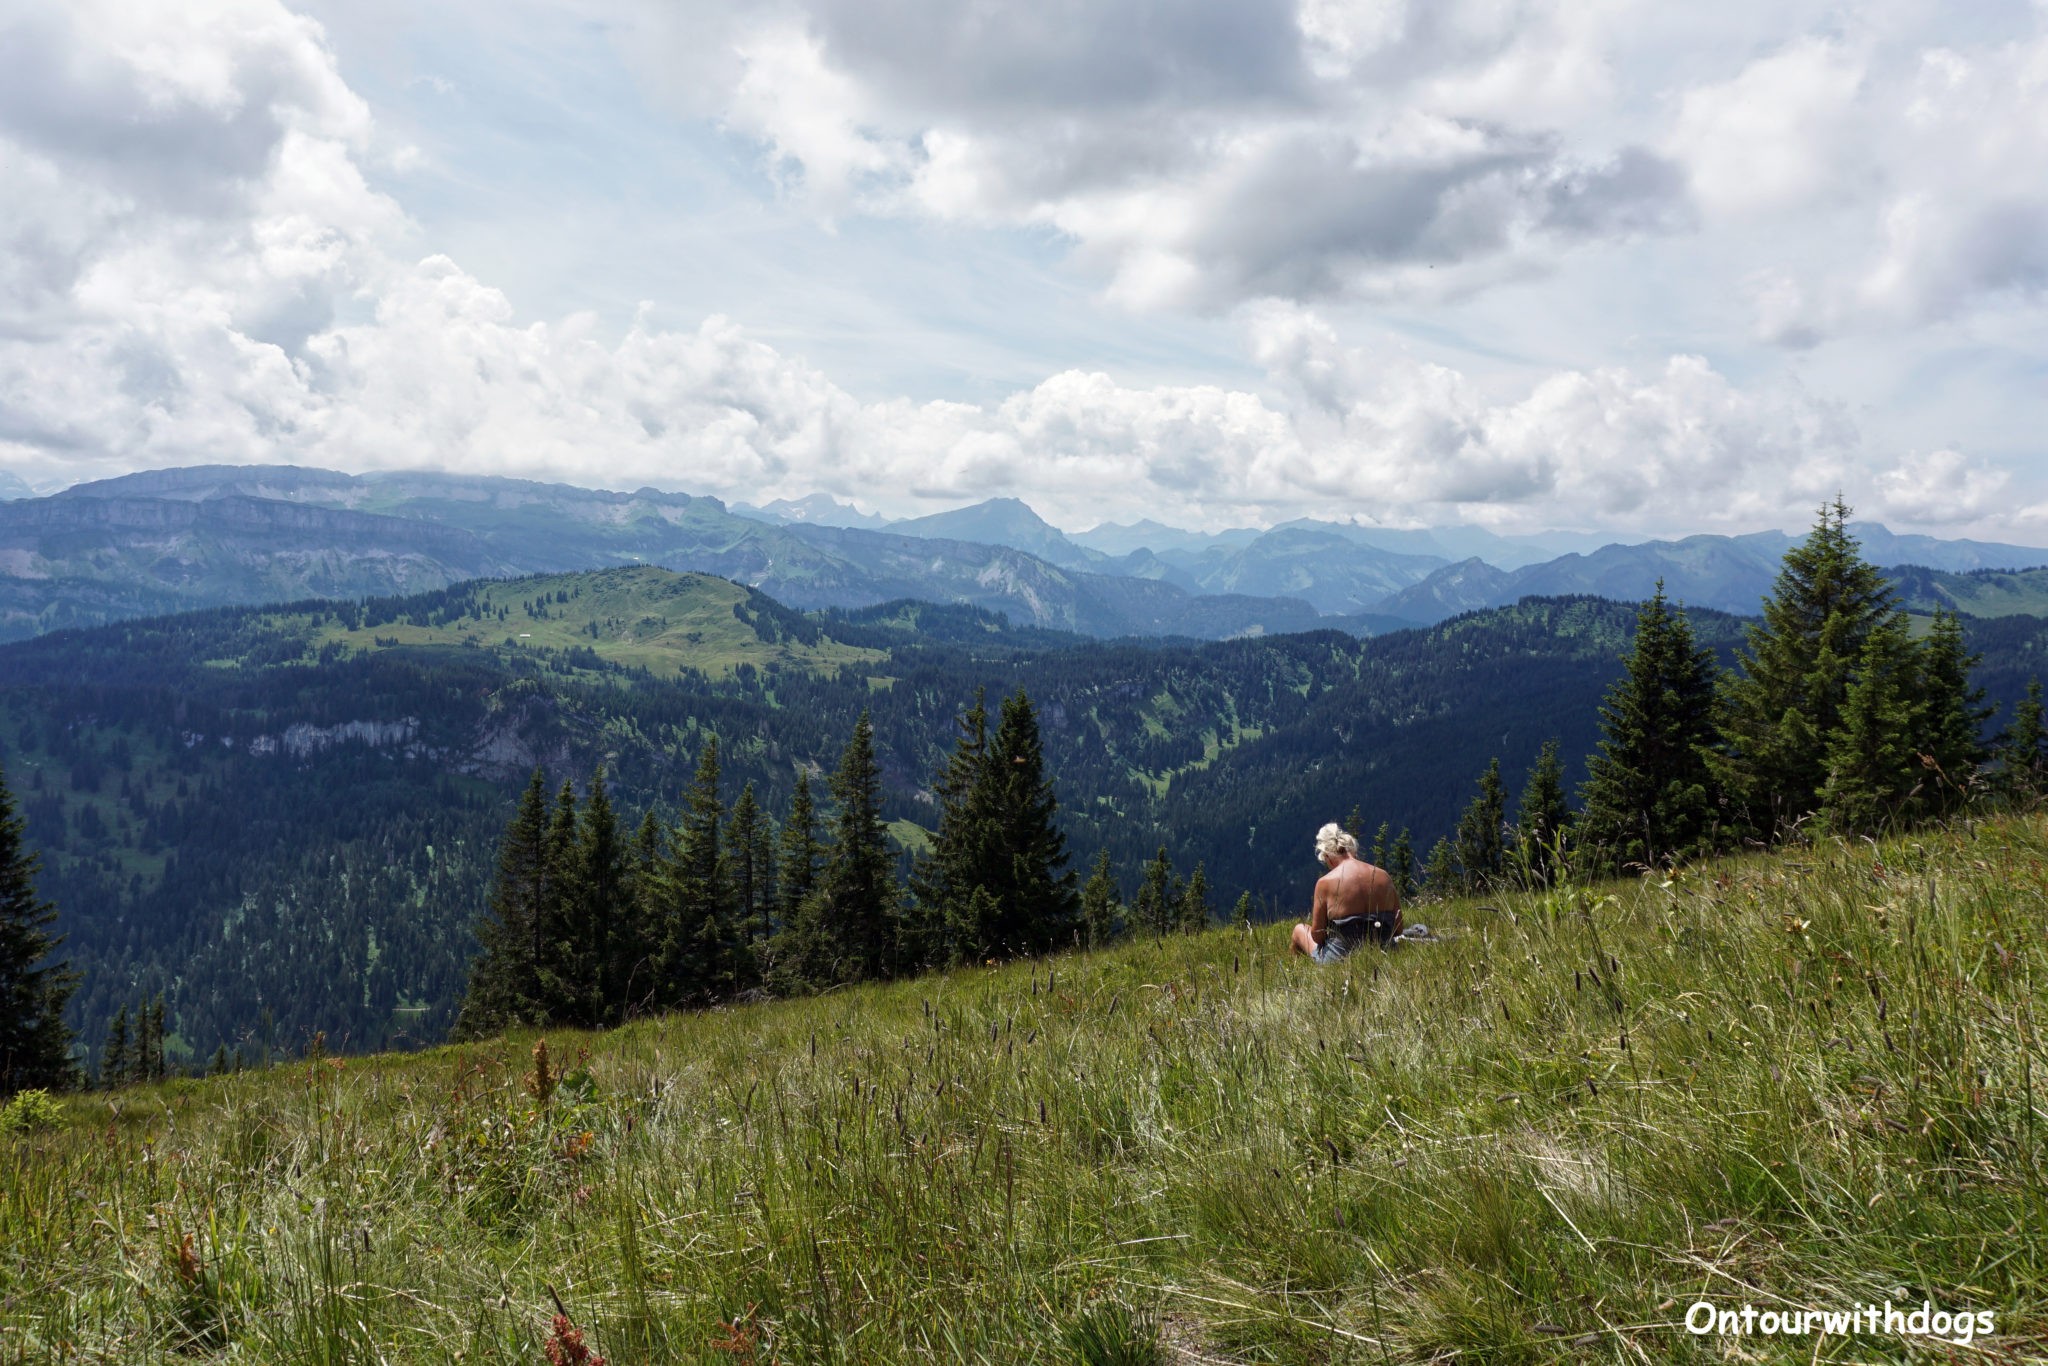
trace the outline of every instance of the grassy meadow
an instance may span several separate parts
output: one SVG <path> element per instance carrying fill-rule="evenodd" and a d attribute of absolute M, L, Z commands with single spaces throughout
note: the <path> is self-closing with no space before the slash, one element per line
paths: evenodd
<path fill-rule="evenodd" d="M 2041 1041 L 2048 823 L 1999 819 L 1883 845 L 1835 845 L 1697 867 L 1677 877 L 1413 908 L 1445 939 L 1322 969 L 1283 957 L 1285 926 L 1193 936 L 635 1025 L 603 1036 L 527 1036 L 415 1055 L 303 1060 L 259 1072 L 63 1099 L 60 1123 L 0 1138 L 0 1361 L 541 1362 L 580 1359 L 552 1328 L 558 1305 L 609 1362 L 1384 1362 L 2048 1360 L 2048 1052 Z M 1695 1338 L 1681 1325 L 1688 1306 L 1841 1309 L 1884 1300 L 1995 1312 L 1998 1330 L 1963 1347 L 1880 1336 Z"/>
<path fill-rule="evenodd" d="M 356 627 L 329 624 L 313 634 L 314 646 L 340 643 L 358 652 L 379 648 L 470 645 L 558 651 L 587 650 L 610 662 L 667 677 L 689 668 L 717 677 L 742 665 L 786 667 L 816 672 L 883 660 L 885 653 L 821 638 L 810 645 L 794 639 L 765 639 L 753 624 L 736 616 L 734 608 L 747 606 L 751 595 L 743 586 L 714 576 L 640 566 L 595 573 L 571 573 L 482 582 L 472 586 L 474 595 L 490 615 L 462 617 L 442 625 L 402 621 Z M 527 605 L 539 601 L 544 615 L 529 614 Z"/>

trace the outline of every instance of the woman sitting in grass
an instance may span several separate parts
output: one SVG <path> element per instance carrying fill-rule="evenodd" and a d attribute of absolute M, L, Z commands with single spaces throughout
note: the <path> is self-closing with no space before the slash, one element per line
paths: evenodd
<path fill-rule="evenodd" d="M 1316 883 L 1310 923 L 1295 925 L 1291 939 L 1291 952 L 1305 955 L 1319 963 L 1337 962 L 1366 941 L 1386 945 L 1401 932 L 1402 920 L 1398 890 L 1387 872 L 1357 856 L 1356 838 L 1334 822 L 1324 825 L 1314 839 L 1316 855 L 1328 870 Z"/>

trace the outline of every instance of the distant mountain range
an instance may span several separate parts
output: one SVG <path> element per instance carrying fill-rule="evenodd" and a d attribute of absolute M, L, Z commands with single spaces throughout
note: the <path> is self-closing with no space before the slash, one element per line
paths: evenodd
<path fill-rule="evenodd" d="M 964 603 L 1002 612 L 1018 623 L 1098 636 L 1177 635 L 1211 638 L 1311 629 L 1321 621 L 1317 608 L 1302 600 L 1197 594 L 1151 578 L 1073 571 L 1007 546 L 812 524 L 778 524 L 732 515 L 719 500 L 647 489 L 621 493 L 518 480 L 425 473 L 344 474 L 291 467 L 216 467 L 151 471 L 74 487 L 54 496 L 0 503 L 0 640 L 185 608 L 412 592 L 477 577 L 604 568 L 639 563 L 714 574 L 759 588 L 798 608 L 861 607 L 902 598 Z"/>
<path fill-rule="evenodd" d="M 35 498 L 18 478 L 0 475 L 0 640 L 195 607 L 410 593 L 479 577 L 596 569 L 640 563 L 719 575 L 763 590 L 796 608 L 859 608 L 900 599 L 966 604 L 1006 614 L 1014 623 L 1104 637 L 1139 635 L 1216 639 L 1329 627 L 1369 635 L 1541 596 L 1593 595 L 1629 602 L 1647 597 L 1660 580 L 1679 603 L 1739 613 L 1754 612 L 1794 538 L 1779 531 L 1617 545 L 1572 532 L 1506 538 L 1474 526 L 1405 530 L 1301 519 L 1263 531 L 1188 532 L 1148 521 L 1067 534 L 1012 497 L 891 524 L 821 494 L 752 507 L 646 488 L 628 494 L 501 478 L 406 472 L 356 475 L 284 466 L 206 466 L 135 473 Z M 1896 570 L 1909 605 L 1993 616 L 2048 607 L 2048 582 L 2015 571 L 2048 564 L 2048 549 L 1895 534 L 1877 524 L 1857 524 L 1867 558 Z"/>

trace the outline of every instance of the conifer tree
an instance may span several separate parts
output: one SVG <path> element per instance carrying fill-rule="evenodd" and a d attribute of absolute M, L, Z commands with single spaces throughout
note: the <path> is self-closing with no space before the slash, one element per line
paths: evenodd
<path fill-rule="evenodd" d="M 808 773 L 799 770 L 788 814 L 781 831 L 778 861 L 777 904 L 780 918 L 785 925 L 793 923 L 798 909 L 815 888 L 822 851 L 822 843 Z"/>
<path fill-rule="evenodd" d="M 1895 615 L 1868 635 L 1828 750 L 1829 774 L 1821 792 L 1822 811 L 1830 828 L 1842 833 L 1872 833 L 1903 814 L 1923 771 L 1912 737 L 1921 732 L 1925 712 L 1919 695 L 1918 650 L 1908 635 L 1904 615 Z"/>
<path fill-rule="evenodd" d="M 1720 783 L 1753 827 L 1767 835 L 1779 833 L 1820 807 L 1829 772 L 1829 751 L 1842 724 L 1849 686 L 1870 635 L 1894 614 L 1894 592 L 1880 571 L 1863 560 L 1857 540 L 1846 530 L 1849 508 L 1839 499 L 1822 510 L 1806 540 L 1788 551 L 1759 624 L 1750 627 L 1738 670 L 1723 678 L 1720 744 L 1714 766 Z"/>
<path fill-rule="evenodd" d="M 146 1078 L 150 1080 L 163 1080 L 167 1074 L 166 1056 L 165 1007 L 162 995 L 158 992 L 147 1008 L 148 1029 L 145 1056 Z"/>
<path fill-rule="evenodd" d="M 779 903 L 781 925 L 770 947 L 768 978 L 771 988 L 783 994 L 800 994 L 829 986 L 840 980 L 842 952 L 827 922 L 829 909 L 819 881 L 825 850 L 807 773 L 800 771 L 788 814 L 781 831 Z"/>
<path fill-rule="evenodd" d="M 749 781 L 734 804 L 726 832 L 725 843 L 730 864 L 733 905 L 743 937 L 750 945 L 764 943 L 772 932 L 771 918 L 772 876 L 772 843 L 765 819 Z"/>
<path fill-rule="evenodd" d="M 1649 866 L 1699 854 L 1711 843 L 1715 806 L 1710 754 L 1715 740 L 1715 674 L 1712 652 L 1696 645 L 1687 617 L 1668 608 L 1661 579 L 1654 596 L 1638 610 L 1635 637 L 1625 658 L 1625 675 L 1611 686 L 1601 707 L 1602 737 L 1597 752 L 1588 759 L 1577 841 L 1588 858 L 1601 867 Z"/>
<path fill-rule="evenodd" d="M 557 795 L 545 837 L 546 886 L 540 902 L 534 951 L 536 994 L 532 1012 L 535 1023 L 581 1023 L 594 989 L 595 964 L 579 953 L 582 936 L 578 913 L 581 897 L 578 885 L 578 809 L 573 782 L 566 777 Z"/>
<path fill-rule="evenodd" d="M 231 1070 L 231 1059 L 225 1043 L 220 1043 L 208 1069 L 208 1075 L 212 1077 L 226 1076 Z"/>
<path fill-rule="evenodd" d="M 1538 759 L 1528 775 L 1518 806 L 1516 841 L 1519 862 L 1536 884 L 1547 886 L 1558 871 L 1556 863 L 1562 843 L 1574 819 L 1565 794 L 1563 767 L 1559 752 L 1559 742 L 1553 739 L 1542 745 Z"/>
<path fill-rule="evenodd" d="M 540 940 L 555 882 L 550 857 L 544 771 L 536 768 L 501 841 L 487 912 L 475 926 L 482 952 L 471 962 L 470 976 L 453 1033 L 456 1039 L 482 1038 L 522 1023 L 538 1023 Z"/>
<path fill-rule="evenodd" d="M 669 857 L 666 832 L 651 807 L 644 814 L 627 855 L 628 895 L 620 933 L 610 948 L 608 975 L 608 1009 L 620 1022 L 631 1018 L 660 997 L 659 959 L 668 902 L 667 877 Z"/>
<path fill-rule="evenodd" d="M 978 688 L 971 706 L 957 718 L 955 744 L 933 786 L 939 814 L 929 856 L 920 861 L 910 879 L 916 905 L 905 935 L 905 953 L 911 960 L 935 965 L 975 960 L 985 955 L 990 946 L 982 941 L 993 926 L 966 905 L 974 887 L 989 884 L 1000 876 L 995 864 L 996 849 L 991 804 L 995 788 L 990 773 L 985 693 Z M 963 933 L 973 942 L 955 942 Z"/>
<path fill-rule="evenodd" d="M 1396 838 L 1390 852 L 1388 871 L 1400 898 L 1404 901 L 1413 896 L 1417 889 L 1417 868 L 1413 846 L 1408 828 L 1403 827 Z"/>
<path fill-rule="evenodd" d="M 1165 846 L 1161 844 L 1154 859 L 1146 865 L 1141 883 L 1133 903 L 1131 917 L 1134 928 L 1144 932 L 1162 936 L 1172 927 L 1178 907 L 1180 893 Z"/>
<path fill-rule="evenodd" d="M 1385 869 L 1389 859 L 1389 838 L 1391 830 L 1390 822 L 1383 821 L 1375 834 L 1371 847 L 1369 860 L 1373 865 Z"/>
<path fill-rule="evenodd" d="M 2009 796 L 2025 801 L 2039 798 L 2048 786 L 2048 723 L 2044 723 L 2043 688 L 2037 676 L 2030 678 L 2024 699 L 2016 706 L 2013 722 L 2001 738 L 1998 752 L 2000 788 Z"/>
<path fill-rule="evenodd" d="M 1498 757 L 1492 759 L 1479 781 L 1479 791 L 1462 815 L 1458 824 L 1456 855 L 1465 882 L 1476 891 L 1494 886 L 1505 870 L 1505 841 L 1506 815 L 1504 789 Z"/>
<path fill-rule="evenodd" d="M 992 946 L 997 942 L 998 925 L 1002 909 L 996 897 L 984 886 L 977 883 L 963 896 L 956 896 L 946 904 L 941 940 L 946 947 L 948 966 L 989 960 Z"/>
<path fill-rule="evenodd" d="M 735 807 L 728 835 L 728 844 L 736 861 L 744 855 L 747 875 L 751 884 L 746 897 L 742 898 L 742 910 L 751 909 L 748 933 L 757 945 L 764 945 L 772 938 L 778 897 L 777 880 L 777 832 L 772 819 L 755 798 L 751 782 L 746 785 Z"/>
<path fill-rule="evenodd" d="M 616 815 L 609 798 L 602 764 L 594 769 L 576 837 L 571 950 L 576 986 L 576 1012 L 568 1021 L 584 1027 L 618 1021 L 623 1007 L 627 985 L 621 969 L 628 960 L 622 951 L 633 936 L 633 899 L 631 857 L 621 838 Z"/>
<path fill-rule="evenodd" d="M 1212 922 L 1214 914 L 1209 897 L 1209 886 L 1204 863 L 1199 862 L 1183 888 L 1177 911 L 1177 927 L 1185 933 L 1195 933 L 1208 928 Z"/>
<path fill-rule="evenodd" d="M 1951 611 L 1936 611 L 1928 637 L 1919 647 L 1919 684 L 1920 732 L 1915 738 L 1927 770 L 1921 778 L 1918 809 L 1927 815 L 1949 814 L 1970 799 L 1980 788 L 1980 771 L 1988 757 L 1982 731 L 1994 709 L 1986 705 L 1984 689 L 1972 685 L 1971 672 L 1982 658 L 1968 650 L 1960 617 Z"/>
<path fill-rule="evenodd" d="M 35 883 L 41 857 L 24 846 L 24 824 L 4 777 L 0 772 L 0 1097 L 25 1089 L 68 1090 L 78 1077 L 71 1055 L 71 1036 L 63 1021 L 63 1011 L 78 982 L 69 967 L 49 961 L 63 940 L 49 932 L 57 913 L 54 905 L 38 896 Z"/>
<path fill-rule="evenodd" d="M 839 981 L 883 980 L 893 974 L 901 894 L 894 877 L 894 860 L 880 806 L 880 773 L 874 750 L 872 718 L 863 710 L 831 784 L 836 807 L 830 861 L 819 877 L 819 892 L 830 910 L 830 933 L 839 945 Z"/>
<path fill-rule="evenodd" d="M 1022 690 L 1004 700 L 985 769 L 989 783 L 990 874 L 983 884 L 999 906 L 993 936 L 997 948 L 1006 953 L 1035 953 L 1071 943 L 1079 914 L 1075 874 L 1068 869 L 1065 837 L 1056 824 L 1058 806 L 1052 783 L 1044 771 L 1043 751 L 1036 716 L 1026 692 Z"/>
<path fill-rule="evenodd" d="M 1253 903 L 1251 894 L 1248 890 L 1242 892 L 1234 906 L 1231 919 L 1232 927 L 1242 932 L 1249 932 L 1252 923 Z"/>
<path fill-rule="evenodd" d="M 669 999 L 680 1004 L 703 1004 L 725 998 L 735 989 L 739 929 L 733 912 L 728 867 L 721 838 L 724 813 L 719 799 L 720 761 L 716 735 L 705 738 L 695 776 L 685 798 L 674 834 L 668 881 L 668 916 L 663 945 L 663 978 Z"/>
<path fill-rule="evenodd" d="M 1120 936 L 1123 930 L 1123 911 L 1117 886 L 1111 872 L 1109 851 L 1105 848 L 1100 851 L 1090 876 L 1081 891 L 1080 897 L 1083 943 L 1090 949 L 1102 947 Z"/>
<path fill-rule="evenodd" d="M 1459 874 L 1455 849 L 1449 837 L 1440 837 L 1432 847 L 1424 865 L 1422 890 L 1437 898 L 1452 896 L 1463 890 L 1463 881 Z"/>
<path fill-rule="evenodd" d="M 128 1008 L 125 1003 L 118 1008 L 111 1023 L 101 1062 L 100 1082 L 101 1088 L 112 1089 L 127 1085 L 131 1078 L 131 1046 Z"/>
<path fill-rule="evenodd" d="M 145 1000 L 136 1013 L 136 1030 L 130 1045 L 128 1077 L 131 1083 L 147 1083 L 155 1077 L 154 1060 L 158 1052 L 158 1039 L 154 1031 L 152 1014 L 149 1002 Z"/>

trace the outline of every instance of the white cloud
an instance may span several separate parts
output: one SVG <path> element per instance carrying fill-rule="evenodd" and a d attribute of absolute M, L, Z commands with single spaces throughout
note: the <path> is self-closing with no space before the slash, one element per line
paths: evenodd
<path fill-rule="evenodd" d="M 1328 326 L 1298 310 L 1274 307 L 1254 317 L 1255 351 L 1294 398 L 1295 425 L 1304 437 L 1299 483 L 1333 498 L 1354 496 L 1440 517 L 1470 516 L 1498 523 L 1707 529 L 1767 525 L 1871 474 L 1854 427 L 1839 410 L 1794 391 L 1758 394 L 1741 391 L 1698 356 L 1673 356 L 1654 374 L 1617 369 L 1550 373 L 1518 400 L 1491 400 L 1464 374 L 1399 354 L 1343 347 Z"/>
<path fill-rule="evenodd" d="M 1685 166 L 1692 192 L 1711 223 L 1748 226 L 1775 249 L 1750 279 L 1759 336 L 1804 347 L 1845 332 L 1916 329 L 2013 298 L 2034 300 L 2048 282 L 2048 41 L 2038 15 L 2025 36 L 1964 49 L 1913 35 L 1859 40 L 1799 37 L 1750 63 L 1728 81 L 1689 90 L 1664 150 Z"/>
<path fill-rule="evenodd" d="M 2041 6 L 1992 6 L 1968 17 L 1919 6 L 1728 5 L 1687 12 L 1614 0 L 1267 0 L 1159 6 L 1140 0 L 985 6 L 914 0 L 879 8 L 849 0 L 782 0 L 769 6 L 689 5 L 697 26 L 664 46 L 659 16 L 628 23 L 642 61 L 700 74 L 696 95 L 764 148 L 795 190 L 829 216 L 862 211 L 1056 230 L 1114 301 L 1140 309 L 1227 309 L 1246 300 L 1432 302 L 1543 275 L 1569 254 L 1652 235 L 1700 235 L 1703 257 L 1751 293 L 1758 336 L 1802 348 L 1847 331 L 1917 328 L 2013 297 L 2034 298 L 2048 274 L 2048 43 Z M 706 15 L 716 15 L 725 67 L 704 67 Z M 672 11 L 617 0 L 631 16 Z"/>
<path fill-rule="evenodd" d="M 1781 524 L 1839 488 L 1899 524 L 1980 528 L 2026 522 L 2014 481 L 1948 447 L 1893 458 L 1831 404 L 1779 379 L 1744 384 L 1685 350 L 1636 365 L 1547 366 L 1514 389 L 1387 344 L 1348 346 L 1325 319 L 1297 305 L 1251 304 L 1241 316 L 1264 385 L 1128 384 L 1095 368 L 1069 369 L 985 404 L 858 399 L 823 372 L 722 317 L 679 332 L 642 317 L 614 339 L 587 314 L 541 323 L 446 255 L 418 260 L 403 209 L 363 174 L 384 153 L 365 107 L 341 80 L 321 29 L 269 2 L 153 9 L 140 27 L 81 10 L 12 23 L 0 51 L 35 53 L 36 99 L 0 95 L 0 461 L 37 483 L 181 462 L 285 460 L 350 469 L 423 466 L 630 486 L 643 483 L 758 499 L 822 489 L 903 512 L 1016 493 L 1067 525 L 1138 516 L 1211 524 L 1330 514 L 1665 531 Z M 1216 10 L 1217 33 L 1179 33 L 1179 67 L 1139 52 L 1067 76 L 1070 97 L 1119 112 L 1049 140 L 1035 82 L 984 71 L 986 108 L 1017 111 L 1015 137 L 986 120 L 928 129 L 911 160 L 834 22 L 739 33 L 730 54 L 742 101 L 726 108 L 800 169 L 801 189 L 856 213 L 891 193 L 952 217 L 1057 224 L 1131 298 L 1153 302 L 1425 288 L 1431 272 L 1465 282 L 1525 268 L 1566 242 L 1663 228 L 1681 194 L 1668 162 L 1646 153 L 1567 154 L 1557 140 L 1423 107 L 1332 125 L 1316 115 L 1317 82 L 1423 59 L 1472 73 L 1456 96 L 1472 109 L 1532 75 L 1511 25 L 1487 27 L 1482 10 L 1331 12 L 1313 55 L 1272 51 L 1234 75 L 1223 59 L 1235 17 Z M 2003 220 L 1986 201 L 1932 203 L 1884 238 L 1892 255 L 1818 282 L 1787 275 L 1778 298 L 1788 326 L 1812 326 L 1817 306 L 1929 310 L 1928 280 L 1952 298 L 2032 269 L 2018 239 L 2004 256 L 1968 247 Z M 1799 190 L 1792 170 L 1746 201 L 1713 178 L 1727 121 L 1697 102 L 1685 155 L 1710 212 L 1769 219 Z M 1983 66 L 1929 68 L 1916 118 L 1931 127 L 1981 117 L 1959 103 Z M 1066 58 L 1069 35 L 1051 23 L 1008 36 L 1046 71 Z M 921 101 L 967 101 L 961 76 L 897 73 Z M 2008 87 L 2030 68 L 2017 49 L 1992 64 Z M 1988 147 L 1989 166 L 2021 151 Z"/>
<path fill-rule="evenodd" d="M 919 0 L 880 9 L 843 0 L 807 1 L 733 12 L 732 64 L 716 97 L 728 126 L 757 140 L 795 192 L 835 217 L 857 198 L 865 208 L 977 224 L 1018 224 L 1060 231 L 1117 298 L 1137 306 L 1227 308 L 1245 299 L 1446 294 L 1531 270 L 1583 240 L 1669 230 L 1688 221 L 1680 177 L 1630 139 L 1574 147 L 1548 123 L 1598 105 L 1611 81 L 1604 45 L 1611 18 L 1606 6 L 1502 5 L 1490 0 L 1214 0 L 1164 7 L 1137 0 L 969 7 Z M 663 27 L 651 17 L 629 41 L 659 40 Z M 702 60 L 676 42 L 675 61 L 697 70 Z"/>
<path fill-rule="evenodd" d="M 1730 80 L 1686 91 L 1666 147 L 1685 166 L 1695 198 L 1711 216 L 1737 218 L 1763 213 L 1805 210 L 1845 194 L 1868 173 L 1863 160 L 1879 152 L 1856 137 L 1855 105 L 1865 78 L 1863 62 L 1839 42 L 1805 37 L 1751 63 Z"/>

